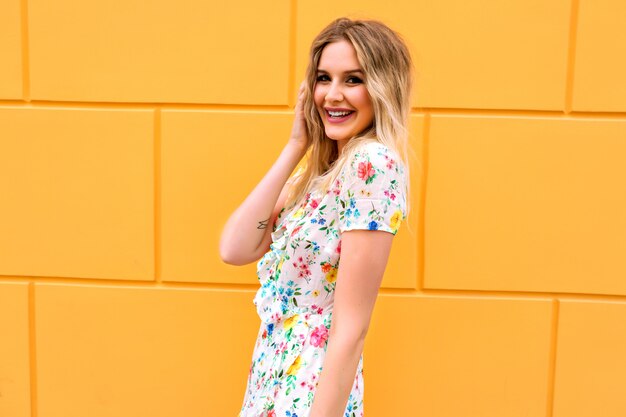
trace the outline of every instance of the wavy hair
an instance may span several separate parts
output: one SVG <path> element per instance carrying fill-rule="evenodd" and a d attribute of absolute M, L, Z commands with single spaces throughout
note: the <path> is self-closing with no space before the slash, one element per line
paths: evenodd
<path fill-rule="evenodd" d="M 311 45 L 309 61 L 305 77 L 305 87 L 306 97 L 303 105 L 310 145 L 304 167 L 295 175 L 286 204 L 287 208 L 298 202 L 310 191 L 314 189 L 327 190 L 337 177 L 343 166 L 354 154 L 360 145 L 368 141 L 380 142 L 396 153 L 403 163 L 407 177 L 407 187 L 409 178 L 408 149 L 408 122 L 410 111 L 410 97 L 412 85 L 412 64 L 409 51 L 400 35 L 381 22 L 373 20 L 353 20 L 346 18 L 339 18 L 332 22 L 318 34 Z M 326 45 L 343 40 L 350 42 L 354 48 L 360 65 L 365 75 L 364 83 L 371 99 L 374 111 L 374 119 L 371 126 L 350 139 L 338 155 L 337 142 L 326 136 L 322 119 L 315 105 L 313 97 L 320 57 Z"/>

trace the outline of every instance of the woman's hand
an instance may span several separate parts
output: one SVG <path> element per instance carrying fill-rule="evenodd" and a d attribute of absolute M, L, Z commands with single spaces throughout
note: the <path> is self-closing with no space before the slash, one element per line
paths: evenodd
<path fill-rule="evenodd" d="M 289 142 L 295 145 L 305 151 L 309 148 L 310 142 L 307 132 L 306 120 L 304 114 L 304 104 L 306 97 L 305 81 L 303 81 L 300 86 L 297 101 L 295 108 L 295 117 Z"/>

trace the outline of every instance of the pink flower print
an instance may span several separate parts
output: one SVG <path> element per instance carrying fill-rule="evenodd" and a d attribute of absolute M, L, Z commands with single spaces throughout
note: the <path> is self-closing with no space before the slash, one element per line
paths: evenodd
<path fill-rule="evenodd" d="M 303 258 L 304 257 L 299 257 L 297 261 L 293 263 L 294 265 L 298 270 L 298 277 L 301 278 L 307 279 L 312 273 L 308 264 Z"/>
<path fill-rule="evenodd" d="M 375 172 L 371 163 L 372 162 L 360 162 L 358 166 L 358 177 L 363 180 L 367 182 L 368 180 L 374 176 Z"/>
<path fill-rule="evenodd" d="M 392 193 L 390 196 L 391 200 L 395 200 L 396 196 L 396 195 Z"/>
<path fill-rule="evenodd" d="M 293 229 L 293 230 L 291 234 L 292 236 L 298 233 L 301 229 L 301 225 L 300 225 Z"/>
<path fill-rule="evenodd" d="M 310 205 L 313 209 L 317 208 L 319 204 L 319 201 L 317 200 L 311 200 Z"/>
<path fill-rule="evenodd" d="M 395 162 L 393 159 L 389 159 L 386 165 L 386 166 L 388 169 L 392 169 Z M 386 158 L 387 160 L 387 157 Z"/>
<path fill-rule="evenodd" d="M 312 345 L 316 347 L 322 347 L 328 338 L 329 333 L 327 328 L 323 324 L 314 329 L 311 335 L 310 340 Z"/>

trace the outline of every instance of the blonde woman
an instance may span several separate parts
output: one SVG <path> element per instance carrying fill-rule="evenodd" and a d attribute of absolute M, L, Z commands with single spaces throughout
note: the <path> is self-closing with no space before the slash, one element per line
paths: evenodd
<path fill-rule="evenodd" d="M 291 135 L 274 164 L 256 187 L 228 220 L 223 230 L 220 245 L 221 258 L 227 263 L 241 265 L 256 261 L 260 287 L 253 299 L 261 320 L 240 417 L 338 417 L 363 415 L 363 348 L 377 294 L 395 234 L 408 211 L 408 167 L 406 157 L 411 84 L 411 62 L 407 47 L 396 33 L 380 22 L 342 18 L 333 22 L 318 35 L 312 44 L 306 77 L 300 88 Z M 306 154 L 305 164 L 294 176 L 290 175 Z"/>

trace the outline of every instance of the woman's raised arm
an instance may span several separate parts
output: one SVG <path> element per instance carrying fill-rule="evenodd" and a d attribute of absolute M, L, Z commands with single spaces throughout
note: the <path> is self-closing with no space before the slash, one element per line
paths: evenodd
<path fill-rule="evenodd" d="M 295 119 L 290 138 L 275 162 L 263 178 L 243 202 L 228 219 L 222 231 L 219 248 L 221 257 L 224 262 L 235 265 L 243 265 L 259 259 L 269 248 L 273 223 L 285 201 L 288 193 L 288 178 L 304 155 L 309 145 L 303 111 L 304 87 L 304 82 L 300 88 L 298 99 L 295 109 Z"/>

